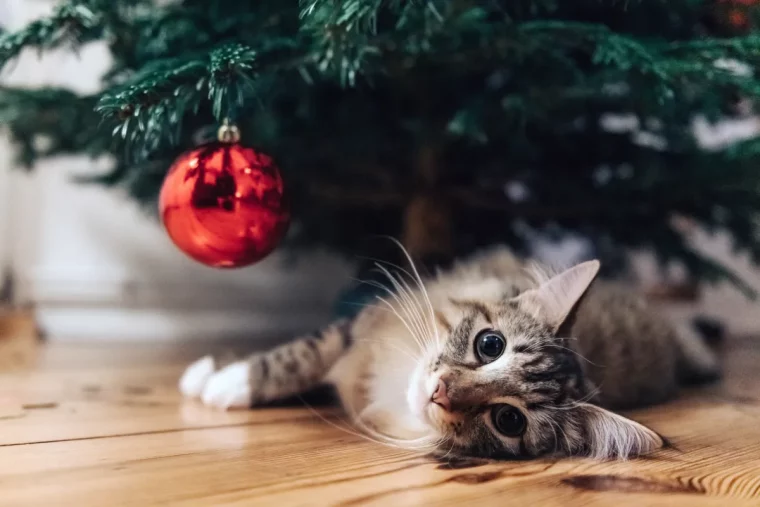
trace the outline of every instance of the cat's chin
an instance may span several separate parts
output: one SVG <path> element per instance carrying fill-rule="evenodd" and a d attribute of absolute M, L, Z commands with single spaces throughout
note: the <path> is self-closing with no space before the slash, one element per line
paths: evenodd
<path fill-rule="evenodd" d="M 445 434 L 452 421 L 452 415 L 431 400 L 438 383 L 437 377 L 425 373 L 422 365 L 418 365 L 411 376 L 407 392 L 407 402 L 409 413 L 416 422 L 416 428 L 424 427 L 426 432 L 438 435 Z"/>
<path fill-rule="evenodd" d="M 429 413 L 431 402 L 431 396 L 436 384 L 435 380 L 424 372 L 423 363 L 419 363 L 415 368 L 410 378 L 408 388 L 407 386 L 406 400 L 410 413 L 421 421 L 428 425 L 432 425 L 432 421 Z"/>

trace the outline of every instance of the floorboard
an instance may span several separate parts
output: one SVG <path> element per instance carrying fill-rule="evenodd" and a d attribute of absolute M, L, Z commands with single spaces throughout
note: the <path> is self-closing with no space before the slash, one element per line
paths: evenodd
<path fill-rule="evenodd" d="M 626 506 L 760 506 L 760 338 L 732 337 L 725 345 L 726 378 L 718 385 L 685 391 L 675 402 L 629 414 L 669 437 L 676 447 L 629 462 L 596 463 L 586 460 L 540 460 L 531 462 L 475 463 L 442 463 L 411 453 L 380 446 L 341 429 L 346 425 L 336 408 L 282 407 L 226 413 L 212 411 L 178 397 L 175 384 L 184 364 L 202 352 L 197 345 L 144 346 L 76 344 L 39 345 L 32 337 L 34 327 L 22 318 L 0 323 L 0 506 L 143 506 L 164 504 L 194 506 L 251 505 L 302 506 L 324 505 L 347 506 L 467 505 Z"/>

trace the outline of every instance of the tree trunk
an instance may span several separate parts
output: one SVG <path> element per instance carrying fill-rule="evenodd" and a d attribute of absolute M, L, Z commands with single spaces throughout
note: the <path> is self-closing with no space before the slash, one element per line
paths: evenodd
<path fill-rule="evenodd" d="M 449 260 L 453 252 L 452 248 L 453 242 L 451 220 L 451 203 L 438 191 L 440 180 L 436 145 L 432 143 L 426 143 L 420 149 L 414 173 L 415 186 L 418 190 L 409 201 L 404 212 L 404 221 L 401 241 L 408 251 L 414 261 L 425 265 L 432 261 L 436 263 L 442 260 Z"/>
<path fill-rule="evenodd" d="M 451 218 L 449 206 L 442 197 L 431 193 L 417 195 L 411 199 L 405 210 L 402 238 L 402 242 L 415 262 L 425 263 L 439 259 L 448 259 L 452 254 L 452 243 Z"/>

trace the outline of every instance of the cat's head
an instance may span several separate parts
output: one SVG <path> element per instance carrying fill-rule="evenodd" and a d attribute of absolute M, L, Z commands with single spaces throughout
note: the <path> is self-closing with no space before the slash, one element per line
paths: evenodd
<path fill-rule="evenodd" d="M 640 424 L 590 403 L 594 393 L 584 377 L 579 358 L 571 340 L 565 333 L 577 305 L 598 272 L 599 262 L 591 261 L 580 264 L 542 282 L 538 287 L 495 304 L 476 301 L 452 301 L 451 310 L 439 316 L 447 329 L 440 338 L 441 346 L 417 366 L 407 393 L 407 401 L 412 412 L 430 428 L 442 442 L 437 450 L 444 454 L 498 458 L 527 458 L 545 455 L 587 455 L 599 458 L 626 457 L 642 454 L 663 446 L 663 439 L 653 431 Z"/>

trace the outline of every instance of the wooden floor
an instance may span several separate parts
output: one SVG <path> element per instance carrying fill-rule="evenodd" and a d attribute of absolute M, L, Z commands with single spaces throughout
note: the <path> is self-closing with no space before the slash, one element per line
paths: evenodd
<path fill-rule="evenodd" d="M 0 506 L 54 506 L 257 505 L 371 505 L 401 507 L 406 505 L 501 506 L 696 506 L 760 505 L 760 339 L 736 338 L 728 342 L 727 377 L 721 385 L 685 393 L 680 401 L 632 414 L 671 438 L 677 449 L 666 450 L 645 459 L 614 463 L 595 463 L 583 460 L 552 460 L 484 464 L 468 463 L 439 463 L 425 457 L 377 445 L 335 428 L 342 424 L 339 412 L 323 408 L 321 417 L 307 408 L 276 408 L 229 413 L 214 412 L 179 397 L 175 385 L 183 364 L 201 351 L 194 347 L 63 345 L 36 347 L 31 338 L 31 329 L 23 321 L 0 326 L 0 389 Z"/>

